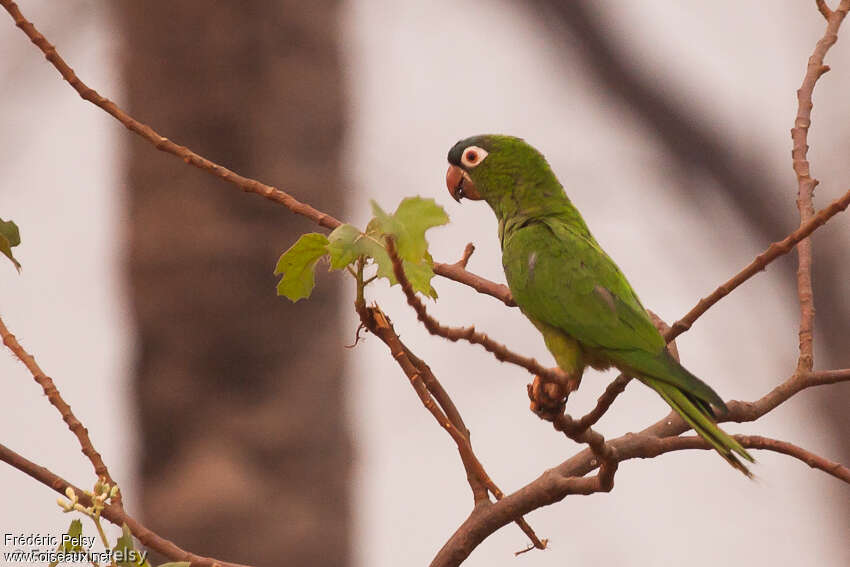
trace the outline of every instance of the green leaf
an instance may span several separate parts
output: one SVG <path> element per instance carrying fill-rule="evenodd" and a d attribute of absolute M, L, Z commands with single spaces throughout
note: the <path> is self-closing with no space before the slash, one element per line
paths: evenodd
<path fill-rule="evenodd" d="M 368 224 L 364 233 L 351 224 L 340 225 L 328 237 L 327 252 L 330 258 L 331 269 L 338 270 L 350 265 L 359 257 L 370 258 L 377 267 L 376 276 L 388 279 L 391 285 L 398 283 L 394 275 L 392 262 L 386 249 L 386 236 L 394 236 L 398 252 L 409 280 L 415 290 L 433 298 L 438 297 L 430 282 L 434 275 L 432 258 L 428 253 L 425 233 L 428 229 L 448 222 L 448 215 L 431 199 L 414 197 L 404 199 L 392 215 L 384 212 L 376 202 L 372 202 L 374 217 Z"/>
<path fill-rule="evenodd" d="M 427 261 L 423 260 L 419 262 L 411 262 L 407 260 L 402 260 L 405 273 L 414 290 L 422 293 L 434 299 L 437 299 L 437 293 L 430 284 L 431 280 L 434 276 L 431 259 L 428 256 Z"/>
<path fill-rule="evenodd" d="M 361 256 L 365 256 L 375 259 L 379 266 L 379 273 L 382 265 L 386 272 L 386 266 L 389 265 L 389 274 L 392 275 L 392 265 L 380 236 L 368 233 L 364 233 L 352 225 L 346 224 L 340 226 L 329 235 L 327 250 L 330 256 L 330 264 L 332 269 L 336 270 L 344 268 Z"/>
<path fill-rule="evenodd" d="M 14 257 L 11 249 L 20 244 L 20 233 L 16 224 L 12 221 L 4 221 L 0 218 L 0 251 L 12 261 L 18 271 L 20 271 L 21 265 Z"/>
<path fill-rule="evenodd" d="M 141 562 L 142 554 L 147 555 L 147 552 L 141 551 L 136 549 L 132 533 L 125 522 L 122 526 L 122 536 L 118 538 L 116 544 L 113 548 L 113 559 L 116 565 L 120 567 L 136 567 L 148 565 L 148 561 Z"/>
<path fill-rule="evenodd" d="M 449 219 L 444 209 L 431 198 L 409 197 L 402 200 L 394 213 L 390 215 L 383 211 L 376 202 L 371 201 L 375 224 L 382 234 L 395 236 L 399 258 L 413 262 L 419 262 L 426 258 L 428 245 L 424 235 L 428 229 L 448 223 Z"/>
<path fill-rule="evenodd" d="M 68 537 L 65 541 L 60 543 L 56 550 L 58 552 L 66 553 L 84 551 L 79 542 L 83 541 L 80 538 L 82 534 L 82 523 L 80 519 L 72 520 L 66 533 Z M 58 565 L 58 561 L 53 561 L 49 563 L 49 567 L 55 567 Z M 75 538 L 78 543 L 74 544 L 71 543 L 71 538 Z"/>
<path fill-rule="evenodd" d="M 284 274 L 277 286 L 277 293 L 295 302 L 303 298 L 309 297 L 315 285 L 315 265 L 320 258 L 328 253 L 328 238 L 318 232 L 301 235 L 297 242 L 281 255 L 275 270 L 275 275 Z"/>

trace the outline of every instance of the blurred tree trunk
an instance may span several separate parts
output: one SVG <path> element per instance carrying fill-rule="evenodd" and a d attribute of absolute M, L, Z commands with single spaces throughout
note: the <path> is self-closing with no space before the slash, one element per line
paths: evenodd
<path fill-rule="evenodd" d="M 349 505 L 350 447 L 344 420 L 339 297 L 328 278 L 321 278 L 312 299 L 293 304 L 276 296 L 273 272 L 278 255 L 312 226 L 274 203 L 246 194 L 132 137 L 126 161 L 129 293 L 137 325 L 136 395 L 139 425 L 143 516 L 150 527 L 189 550 L 229 560 L 260 565 L 346 565 L 349 548 Z M 277 185 L 321 209 L 341 216 L 340 151 L 344 120 L 337 22 L 339 3 L 332 0 L 227 2 L 146 0 L 113 4 L 124 41 L 123 74 L 128 112 L 169 137 L 238 172 Z"/>

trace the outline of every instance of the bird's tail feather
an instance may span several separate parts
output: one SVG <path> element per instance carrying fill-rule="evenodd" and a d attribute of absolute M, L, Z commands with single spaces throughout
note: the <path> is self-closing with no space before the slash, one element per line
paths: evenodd
<path fill-rule="evenodd" d="M 753 458 L 739 442 L 719 428 L 712 417 L 710 409 L 704 408 L 706 404 L 697 398 L 691 396 L 674 385 L 650 377 L 642 377 L 641 380 L 658 392 L 677 413 L 726 460 L 732 466 L 751 479 L 752 475 L 747 467 L 738 459 L 737 455 L 750 462 L 754 462 Z"/>

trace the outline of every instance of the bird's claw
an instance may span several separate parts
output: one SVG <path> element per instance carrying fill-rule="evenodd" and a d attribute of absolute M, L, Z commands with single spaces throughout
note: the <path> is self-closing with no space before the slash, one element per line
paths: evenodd
<path fill-rule="evenodd" d="M 556 383 L 544 381 L 540 376 L 535 376 L 533 383 L 527 385 L 527 390 L 530 401 L 530 410 L 543 419 L 551 420 L 555 416 L 562 414 L 565 409 L 567 393 L 562 385 Z"/>

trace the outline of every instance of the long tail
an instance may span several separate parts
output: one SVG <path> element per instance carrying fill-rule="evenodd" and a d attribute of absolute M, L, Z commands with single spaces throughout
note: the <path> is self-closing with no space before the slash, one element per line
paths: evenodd
<path fill-rule="evenodd" d="M 738 459 L 737 455 L 750 462 L 754 462 L 753 458 L 740 443 L 718 427 L 714 420 L 709 406 L 701 400 L 683 391 L 675 385 L 652 378 L 646 377 L 640 377 L 642 381 L 659 393 L 672 408 L 733 467 L 737 469 L 751 479 L 752 475 L 747 467 Z"/>

